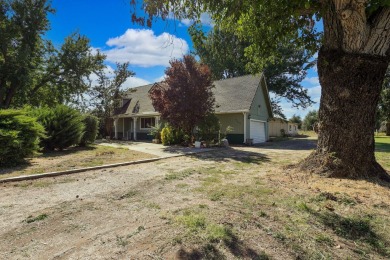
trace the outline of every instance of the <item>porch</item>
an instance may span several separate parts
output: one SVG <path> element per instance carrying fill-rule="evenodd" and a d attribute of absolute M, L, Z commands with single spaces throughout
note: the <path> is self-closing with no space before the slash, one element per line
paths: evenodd
<path fill-rule="evenodd" d="M 154 116 L 140 116 L 124 117 L 120 117 L 114 118 L 114 138 L 122 140 L 150 140 L 154 138 L 152 136 L 148 135 L 152 127 L 156 126 L 160 120 L 160 116 L 156 115 Z"/>

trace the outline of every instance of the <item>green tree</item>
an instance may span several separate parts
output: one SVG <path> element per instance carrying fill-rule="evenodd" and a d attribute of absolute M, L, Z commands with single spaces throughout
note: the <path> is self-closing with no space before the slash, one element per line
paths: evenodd
<path fill-rule="evenodd" d="M 318 111 L 314 110 L 310 111 L 308 113 L 304 118 L 302 124 L 303 129 L 306 131 L 311 130 L 315 130 L 315 127 L 318 122 Z"/>
<path fill-rule="evenodd" d="M 289 122 L 295 123 L 298 124 L 298 128 L 301 129 L 302 127 L 302 121 L 301 117 L 294 114 L 289 120 Z"/>
<path fill-rule="evenodd" d="M 340 176 L 353 178 L 378 177 L 390 181 L 390 176 L 376 161 L 374 135 L 376 110 L 386 70 L 389 64 L 390 46 L 390 2 L 386 0 L 279 0 L 272 1 L 262 0 L 225 1 L 203 0 L 184 0 L 180 1 L 170 0 L 161 1 L 153 0 L 144 0 L 142 5 L 135 0 L 131 2 L 134 7 L 141 6 L 147 15 L 140 17 L 133 13 L 132 18 L 134 22 L 151 26 L 153 19 L 157 16 L 166 19 L 172 15 L 177 19 L 189 18 L 199 20 L 200 15 L 206 11 L 210 13 L 216 25 L 225 30 L 233 32 L 241 39 L 251 43 L 245 50 L 245 56 L 250 59 L 253 67 L 262 70 L 267 62 L 274 60 L 277 56 L 278 45 L 287 46 L 292 44 L 310 51 L 318 51 L 318 60 L 317 65 L 322 92 L 319 114 L 319 134 L 317 148 L 300 166 L 305 169 L 314 169 L 318 172 L 327 176 Z M 323 23 L 323 34 L 316 31 L 316 22 Z"/>
<path fill-rule="evenodd" d="M 216 27 L 206 35 L 199 26 L 193 25 L 188 29 L 195 47 L 194 53 L 200 57 L 201 61 L 209 66 L 212 72 L 213 79 L 217 80 L 250 74 L 259 72 L 258 68 L 252 64 L 251 59 L 245 56 L 245 49 L 250 46 L 250 42 L 241 40 L 234 32 L 230 32 Z M 295 45 L 283 46 L 279 45 L 277 53 L 279 54 L 273 60 L 266 63 L 263 69 L 266 79 L 269 91 L 275 93 L 277 97 L 271 100 L 275 108 L 273 113 L 285 118 L 278 106 L 279 102 L 279 98 L 285 98 L 292 103 L 293 107 L 307 108 L 314 103 L 308 94 L 306 89 L 299 83 L 307 76 L 307 71 L 316 63 L 311 60 L 313 53 L 306 51 L 301 47 Z"/>
<path fill-rule="evenodd" d="M 0 0 L 0 104 L 0 108 L 19 107 L 28 104 L 35 106 L 47 105 L 52 106 L 56 104 L 72 102 L 77 100 L 89 87 L 88 77 L 92 72 L 100 70 L 104 67 L 103 63 L 105 56 L 99 53 L 93 53 L 88 39 L 78 34 L 73 34 L 66 38 L 64 44 L 57 50 L 49 40 L 44 39 L 44 35 L 51 28 L 47 15 L 54 12 L 48 0 Z"/>
<path fill-rule="evenodd" d="M 98 80 L 98 84 L 95 85 L 90 89 L 89 94 L 90 98 L 89 105 L 93 107 L 92 114 L 98 117 L 99 121 L 99 129 L 100 135 L 105 136 L 111 136 L 112 121 L 111 117 L 120 106 L 120 98 L 125 90 L 121 89 L 124 82 L 130 77 L 134 76 L 136 74 L 128 69 L 130 63 L 122 63 L 124 64 L 117 63 L 116 68 L 113 75 L 108 75 L 102 71 L 97 71 Z"/>

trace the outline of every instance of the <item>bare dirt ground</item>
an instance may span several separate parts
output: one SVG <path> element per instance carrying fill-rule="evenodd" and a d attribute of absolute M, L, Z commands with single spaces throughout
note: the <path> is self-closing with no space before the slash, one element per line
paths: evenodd
<path fill-rule="evenodd" d="M 390 255 L 390 215 L 390 190 L 387 184 L 373 182 L 327 179 L 295 172 L 285 166 L 297 162 L 309 154 L 314 144 L 313 139 L 283 142 L 257 147 L 239 147 L 232 149 L 222 149 L 193 156 L 172 158 L 157 162 L 82 173 L 73 175 L 0 185 L 0 259 L 348 259 L 387 259 Z"/>

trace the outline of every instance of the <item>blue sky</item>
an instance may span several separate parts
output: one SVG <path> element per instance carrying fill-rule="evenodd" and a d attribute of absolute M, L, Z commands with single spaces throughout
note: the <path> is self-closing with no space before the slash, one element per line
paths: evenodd
<path fill-rule="evenodd" d="M 152 28 L 141 27 L 132 23 L 130 13 L 130 0 L 80 0 L 76 1 L 60 0 L 52 0 L 52 5 L 57 13 L 50 15 L 51 29 L 45 36 L 56 45 L 61 45 L 65 37 L 72 33 L 77 32 L 88 37 L 94 49 L 98 49 L 107 55 L 107 74 L 115 68 L 115 62 L 130 62 L 130 69 L 137 74 L 131 78 L 124 84 L 124 88 L 140 86 L 161 80 L 164 75 L 164 70 L 169 64 L 169 60 L 173 58 L 179 58 L 188 53 L 192 48 L 192 43 L 187 31 L 190 21 L 162 21 L 154 23 Z M 309 71 L 308 77 L 303 81 L 303 85 L 308 89 L 310 95 L 317 104 L 305 111 L 293 109 L 289 103 L 282 101 L 283 110 L 288 118 L 295 114 L 303 116 L 310 110 L 318 108 L 320 93 L 317 71 L 314 69 Z M 210 24 L 210 20 L 205 16 L 203 20 L 206 26 Z"/>

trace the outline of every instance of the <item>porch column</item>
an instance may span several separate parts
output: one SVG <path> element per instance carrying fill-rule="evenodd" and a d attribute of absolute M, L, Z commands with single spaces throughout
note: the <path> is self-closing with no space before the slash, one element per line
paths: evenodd
<path fill-rule="evenodd" d="M 155 116 L 155 125 L 157 126 L 159 123 L 160 117 L 159 116 Z"/>
<path fill-rule="evenodd" d="M 122 139 L 123 141 L 125 138 L 125 129 L 124 118 L 122 118 L 122 127 L 123 125 L 122 130 L 122 136 L 123 134 Z"/>
<path fill-rule="evenodd" d="M 136 140 L 137 140 L 137 131 L 136 133 L 137 129 L 137 117 L 133 117 L 133 123 L 134 121 L 133 128 L 133 132 L 134 130 L 133 135 L 133 139 Z"/>
<path fill-rule="evenodd" d="M 246 143 L 247 137 L 247 113 L 245 112 L 243 113 L 244 119 L 244 143 Z"/>
<path fill-rule="evenodd" d="M 116 117 L 114 120 L 114 138 L 117 139 L 118 138 L 117 127 L 118 123 L 118 119 Z"/>

